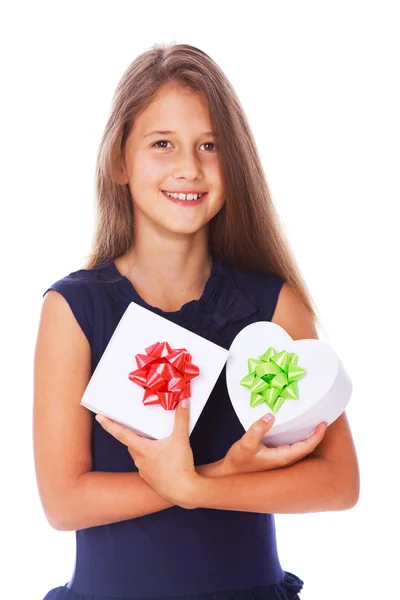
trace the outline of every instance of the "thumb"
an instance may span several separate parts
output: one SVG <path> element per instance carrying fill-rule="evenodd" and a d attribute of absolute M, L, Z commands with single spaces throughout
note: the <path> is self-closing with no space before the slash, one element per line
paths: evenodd
<path fill-rule="evenodd" d="M 274 415 L 268 412 L 266 415 L 254 422 L 241 439 L 245 446 L 249 449 L 255 451 L 257 450 L 260 443 L 265 434 L 270 430 L 274 422 Z"/>
<path fill-rule="evenodd" d="M 173 433 L 174 436 L 179 436 L 188 437 L 189 424 L 190 404 L 189 398 L 185 398 L 179 402 L 175 410 L 175 415 Z"/>

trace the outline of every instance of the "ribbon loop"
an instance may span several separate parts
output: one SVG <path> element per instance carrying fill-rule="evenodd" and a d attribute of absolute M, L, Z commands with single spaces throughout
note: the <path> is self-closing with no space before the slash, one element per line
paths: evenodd
<path fill-rule="evenodd" d="M 241 379 L 240 384 L 246 387 L 250 390 L 250 405 L 252 408 L 265 402 L 275 414 L 287 399 L 298 400 L 298 389 L 296 381 L 305 375 L 305 370 L 297 365 L 299 355 L 283 350 L 277 353 L 271 345 L 264 353 L 257 358 L 248 358 L 248 374 Z"/>
<path fill-rule="evenodd" d="M 167 342 L 158 342 L 145 349 L 146 354 L 135 354 L 137 369 L 129 373 L 129 379 L 145 389 L 142 401 L 144 405 L 160 404 L 166 410 L 173 410 L 182 399 L 190 397 L 190 381 L 199 375 L 199 367 L 191 363 L 192 355 L 184 348 L 172 349 Z"/>

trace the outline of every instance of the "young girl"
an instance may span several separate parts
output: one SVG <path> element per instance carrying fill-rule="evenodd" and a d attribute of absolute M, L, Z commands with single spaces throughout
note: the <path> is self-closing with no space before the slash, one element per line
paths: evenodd
<path fill-rule="evenodd" d="M 295 513 L 349 509 L 358 499 L 358 470 L 356 454 L 345 413 L 326 430 L 326 423 L 319 423 L 313 435 L 303 442 L 274 449 L 259 444 L 273 422 L 260 419 L 245 433 L 230 403 L 223 370 L 189 440 L 188 431 L 189 401 L 176 408 L 174 431 L 168 439 L 148 440 L 105 418 L 99 423 L 92 412 L 80 405 L 82 394 L 128 304 L 132 301 L 228 349 L 237 333 L 252 322 L 263 320 L 277 322 L 294 338 L 317 338 L 315 313 L 308 292 L 286 242 L 273 207 L 254 140 L 240 102 L 223 72 L 204 52 L 190 45 L 155 46 L 137 58 L 128 68 L 117 87 L 97 160 L 97 196 L 98 218 L 92 256 L 85 269 L 75 271 L 54 283 L 44 294 L 35 357 L 34 446 L 38 490 L 47 519 L 56 530 L 76 530 L 76 565 L 70 582 L 48 592 L 46 600 L 104 600 L 156 598 L 203 600 L 294 600 L 304 585 L 299 577 L 283 570 L 278 558 L 273 513 Z"/>

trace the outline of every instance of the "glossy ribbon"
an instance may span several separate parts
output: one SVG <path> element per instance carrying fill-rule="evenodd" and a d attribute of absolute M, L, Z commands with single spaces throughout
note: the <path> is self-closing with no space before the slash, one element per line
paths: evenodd
<path fill-rule="evenodd" d="M 297 365 L 299 355 L 283 350 L 277 354 L 271 345 L 267 351 L 256 359 L 248 358 L 248 368 L 249 372 L 239 383 L 245 387 L 249 388 L 251 393 L 250 402 L 251 407 L 257 406 L 264 402 L 268 405 L 271 410 L 275 413 L 281 408 L 286 399 L 298 400 L 298 390 L 296 381 L 305 374 L 305 370 Z"/>
<path fill-rule="evenodd" d="M 190 381 L 199 374 L 199 368 L 191 363 L 192 357 L 186 349 L 172 349 L 167 342 L 158 342 L 145 349 L 146 354 L 136 354 L 135 357 L 138 369 L 129 373 L 129 379 L 145 389 L 142 401 L 144 405 L 161 404 L 165 410 L 174 410 L 179 401 L 190 396 Z"/>

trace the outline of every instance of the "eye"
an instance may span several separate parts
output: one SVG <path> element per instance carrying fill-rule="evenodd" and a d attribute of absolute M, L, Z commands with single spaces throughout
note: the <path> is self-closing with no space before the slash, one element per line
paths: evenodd
<path fill-rule="evenodd" d="M 170 143 L 169 141 L 165 140 L 159 140 L 152 145 L 152 147 L 155 147 L 160 148 L 159 144 Z M 211 145 L 217 148 L 219 147 L 214 143 L 212 142 L 207 142 L 201 145 L 207 145 L 207 146 Z M 166 149 L 164 145 L 161 149 Z"/>
<path fill-rule="evenodd" d="M 202 145 L 211 145 L 215 147 L 215 148 L 219 148 L 218 147 L 214 142 L 207 142 L 204 144 Z"/>
<path fill-rule="evenodd" d="M 161 140 L 159 141 L 158 141 L 151 146 L 155 147 L 159 147 L 156 145 L 163 143 L 170 143 L 166 140 Z"/>

